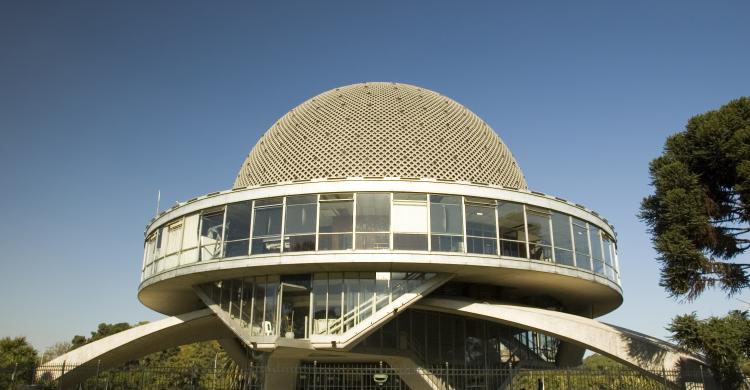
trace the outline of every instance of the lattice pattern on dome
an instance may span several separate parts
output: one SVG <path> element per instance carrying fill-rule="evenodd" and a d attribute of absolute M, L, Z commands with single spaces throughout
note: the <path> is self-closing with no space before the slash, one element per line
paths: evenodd
<path fill-rule="evenodd" d="M 465 181 L 501 185 L 507 187 L 527 189 L 525 179 L 510 151 L 495 132 L 475 114 L 451 99 L 429 90 L 405 84 L 376 82 L 351 85 L 327 91 L 301 104 L 282 117 L 261 137 L 244 162 L 234 184 L 235 188 L 265 184 L 321 178 L 376 177 L 427 178 Z"/>

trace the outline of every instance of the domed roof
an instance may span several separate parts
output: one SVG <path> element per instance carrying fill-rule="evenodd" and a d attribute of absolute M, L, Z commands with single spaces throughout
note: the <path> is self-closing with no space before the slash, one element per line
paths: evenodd
<path fill-rule="evenodd" d="M 234 188 L 265 184 L 321 178 L 372 177 L 430 178 L 484 183 L 523 189 L 527 187 L 523 174 L 509 150 L 495 132 L 474 113 L 451 99 L 429 90 L 406 84 L 378 82 L 370 82 L 337 88 L 314 97 L 296 107 L 282 117 L 261 137 L 244 162 L 235 181 Z"/>

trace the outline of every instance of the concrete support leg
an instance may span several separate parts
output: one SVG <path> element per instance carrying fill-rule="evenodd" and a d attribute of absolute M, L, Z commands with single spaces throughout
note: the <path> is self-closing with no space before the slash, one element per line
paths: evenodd
<path fill-rule="evenodd" d="M 296 370 L 300 363 L 299 351 L 288 350 L 284 348 L 280 348 L 269 355 L 264 376 L 264 390 L 294 390 L 296 386 L 297 374 Z"/>
<path fill-rule="evenodd" d="M 245 348 L 241 341 L 236 338 L 226 338 L 217 340 L 220 345 L 225 352 L 234 362 L 238 367 L 243 368 L 248 365 L 249 361 Z"/>
<path fill-rule="evenodd" d="M 440 390 L 449 389 L 442 382 L 427 370 L 417 364 L 411 359 L 403 357 L 392 357 L 385 360 L 391 367 L 400 369 L 405 373 L 399 377 L 412 390 Z"/>
<path fill-rule="evenodd" d="M 557 366 L 560 368 L 566 368 L 578 366 L 582 363 L 582 360 L 586 350 L 584 347 L 563 341 L 559 345 L 556 357 Z"/>

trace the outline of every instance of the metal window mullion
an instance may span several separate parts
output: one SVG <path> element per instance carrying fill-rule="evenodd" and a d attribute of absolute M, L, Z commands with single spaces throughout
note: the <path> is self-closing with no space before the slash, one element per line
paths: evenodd
<path fill-rule="evenodd" d="M 585 224 L 586 231 L 586 235 L 588 242 L 589 268 L 592 272 L 596 272 L 594 271 L 593 260 L 593 253 L 592 249 L 590 231 L 588 222 L 584 222 Z"/>
<path fill-rule="evenodd" d="M 181 258 L 183 250 L 182 251 L 184 239 L 186 232 L 186 216 L 181 217 L 182 233 L 180 239 L 179 246 L 177 252 L 177 266 L 181 266 Z"/>
<path fill-rule="evenodd" d="M 569 227 L 570 234 L 571 240 L 571 246 L 573 253 L 573 266 L 580 268 L 578 265 L 575 238 L 575 233 L 573 228 L 573 224 L 572 217 L 568 215 Z"/>
<path fill-rule="evenodd" d="M 251 337 L 252 335 L 255 307 L 256 302 L 255 301 L 255 289 L 257 284 L 256 282 L 256 278 L 254 277 L 249 279 L 253 280 L 252 285 L 253 287 L 251 293 L 252 293 L 250 305 L 250 313 L 249 326 Z"/>
<path fill-rule="evenodd" d="M 329 299 L 330 277 L 330 273 L 325 273 L 326 277 L 326 284 L 325 311 L 325 333 L 329 335 L 329 321 L 328 317 L 329 309 Z"/>
<path fill-rule="evenodd" d="M 226 222 L 228 211 L 227 213 L 228 208 L 226 204 L 223 207 L 223 217 L 222 228 L 222 232 L 219 244 L 220 246 L 219 258 L 223 258 L 224 252 L 224 242 L 226 234 Z"/>
<path fill-rule="evenodd" d="M 320 212 L 320 194 L 316 194 L 316 216 L 315 237 L 315 251 L 317 252 L 319 249 L 318 240 L 319 242 L 319 234 Z"/>
<path fill-rule="evenodd" d="M 280 253 L 284 253 L 284 241 L 286 224 L 285 222 L 286 218 L 287 198 L 286 196 L 282 198 L 282 213 L 281 217 L 280 238 Z"/>
<path fill-rule="evenodd" d="M 356 224 L 357 222 L 357 201 L 359 193 L 354 192 L 352 198 L 353 198 L 352 203 L 353 201 L 352 220 L 352 250 L 356 250 L 357 248 L 356 242 L 357 234 Z"/>
<path fill-rule="evenodd" d="M 530 251 L 529 244 L 528 229 L 527 212 L 526 205 L 522 203 L 522 208 L 524 220 L 525 245 L 526 249 L 526 258 L 530 260 Z"/>
<path fill-rule="evenodd" d="M 462 221 L 463 243 L 463 249 L 462 253 L 467 253 L 468 241 L 468 239 L 466 231 L 466 206 L 465 197 L 461 195 L 461 205 Z"/>
<path fill-rule="evenodd" d="M 552 223 L 552 214 L 549 214 L 548 219 L 548 227 L 550 234 L 550 246 L 551 252 L 552 262 L 556 263 L 555 247 L 554 232 L 554 231 Z"/>
<path fill-rule="evenodd" d="M 390 198 L 390 202 L 389 225 L 389 230 L 388 228 L 389 236 L 389 250 L 393 250 L 394 248 L 393 229 L 394 207 L 394 194 L 392 191 L 390 194 L 389 192 Z"/>
<path fill-rule="evenodd" d="M 428 252 L 432 252 L 431 243 L 431 234 L 432 236 L 431 227 L 431 194 L 427 193 L 426 195 L 427 199 L 427 236 Z"/>
<path fill-rule="evenodd" d="M 495 223 L 496 244 L 497 248 L 496 249 L 496 255 L 501 256 L 500 246 L 499 227 L 499 214 L 498 209 L 499 205 L 497 201 L 495 201 L 494 213 L 495 217 L 494 223 Z"/>
<path fill-rule="evenodd" d="M 251 210 L 250 216 L 251 220 L 250 223 L 249 242 L 248 251 L 248 255 L 252 255 L 252 250 L 253 232 L 255 221 L 255 200 L 254 200 L 250 202 Z"/>

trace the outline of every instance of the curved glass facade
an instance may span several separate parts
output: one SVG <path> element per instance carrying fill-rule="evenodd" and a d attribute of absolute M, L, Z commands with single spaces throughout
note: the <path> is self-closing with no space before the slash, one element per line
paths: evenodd
<path fill-rule="evenodd" d="M 160 272 L 190 263 L 277 253 L 325 251 L 406 251 L 459 253 L 529 259 L 574 267 L 595 273 L 619 284 L 616 241 L 596 225 L 556 211 L 509 201 L 456 195 L 413 193 L 359 192 L 355 193 L 332 193 L 278 197 L 233 203 L 204 210 L 178 218 L 155 229 L 146 239 L 143 270 L 143 279 Z"/>

